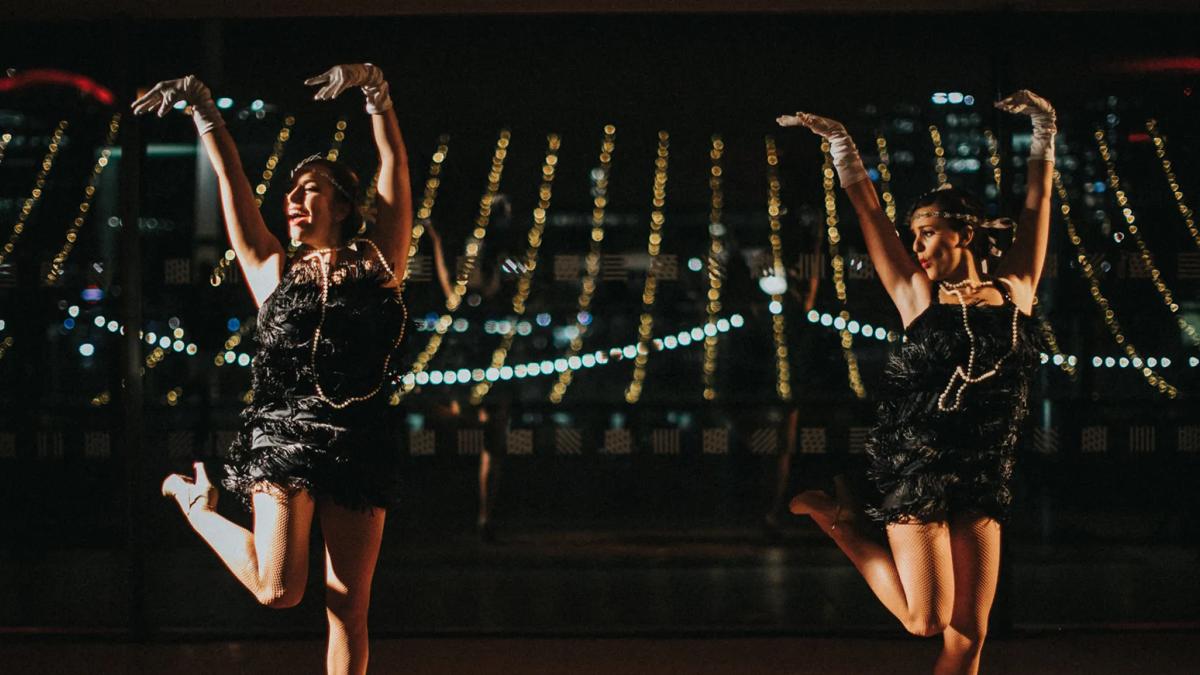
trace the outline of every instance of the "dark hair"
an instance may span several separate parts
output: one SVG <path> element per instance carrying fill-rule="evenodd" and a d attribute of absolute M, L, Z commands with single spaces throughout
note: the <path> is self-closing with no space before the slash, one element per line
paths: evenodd
<path fill-rule="evenodd" d="M 320 154 L 315 154 L 299 162 L 290 172 L 290 179 L 294 181 L 299 174 L 310 169 L 316 169 L 324 173 L 326 178 L 333 184 L 335 199 L 349 206 L 349 212 L 345 218 L 337 224 L 341 241 L 347 241 L 355 236 L 362 225 L 362 216 L 359 210 L 359 204 L 361 203 L 360 182 L 357 174 L 346 164 L 337 160 L 332 160 Z"/>
<path fill-rule="evenodd" d="M 992 261 L 997 261 L 1002 255 L 1000 230 L 1012 230 L 1011 222 L 1004 219 L 988 220 L 986 208 L 981 200 L 968 191 L 949 186 L 945 186 L 923 194 L 917 198 L 908 210 L 906 222 L 910 224 L 915 213 L 921 208 L 930 207 L 944 213 L 953 215 L 945 220 L 956 231 L 963 235 L 968 227 L 972 228 L 974 234 L 968 248 L 984 267 L 984 271 L 995 267 Z M 1012 239 L 1008 237 L 1008 241 L 1002 243 L 1006 246 Z"/>

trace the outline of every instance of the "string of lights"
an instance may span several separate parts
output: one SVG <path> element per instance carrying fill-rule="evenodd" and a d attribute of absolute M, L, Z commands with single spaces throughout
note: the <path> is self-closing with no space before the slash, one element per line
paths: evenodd
<path fill-rule="evenodd" d="M 628 404 L 638 403 L 643 389 L 650 350 L 648 346 L 652 338 L 653 322 L 653 310 L 655 303 L 657 287 L 657 263 L 662 241 L 662 227 L 665 220 L 664 210 L 668 177 L 669 135 L 666 131 L 660 131 L 658 135 L 653 188 L 652 209 L 650 217 L 650 230 L 647 247 L 649 259 L 642 297 L 642 311 L 639 322 L 637 352 L 632 379 L 625 391 L 625 399 Z"/>
<path fill-rule="evenodd" d="M 929 132 L 934 149 L 935 161 L 935 169 L 938 185 L 939 187 L 947 184 L 948 180 L 946 169 L 947 162 L 940 132 L 936 125 L 929 125 Z"/>
<path fill-rule="evenodd" d="M 1197 228 L 1194 211 L 1187 203 L 1179 181 L 1174 173 L 1173 166 L 1166 153 L 1166 138 L 1159 132 L 1157 120 L 1150 119 L 1145 122 L 1147 130 L 1153 142 L 1156 154 L 1160 161 L 1163 172 L 1175 201 L 1189 233 L 1198 247 L 1200 247 L 1200 229 Z"/>
<path fill-rule="evenodd" d="M 6 132 L 0 136 L 0 163 L 2 163 L 6 155 L 7 146 L 13 138 L 12 134 Z"/>
<path fill-rule="evenodd" d="M 711 195 L 711 202 L 709 227 L 710 241 L 707 265 L 709 288 L 707 294 L 707 315 L 709 323 L 716 323 L 722 308 L 721 299 L 721 291 L 724 274 L 721 263 L 724 253 L 723 236 L 724 228 L 722 221 L 723 201 L 722 178 L 723 168 L 721 162 L 725 147 L 722 137 L 718 134 L 711 138 L 710 158 L 711 162 L 709 184 Z M 706 336 L 704 343 L 703 376 L 703 396 L 705 400 L 715 400 L 717 396 L 715 385 L 719 343 L 718 336 Z"/>
<path fill-rule="evenodd" d="M 847 322 L 840 317 L 813 309 L 806 317 L 810 323 L 821 325 L 832 330 L 839 330 L 845 328 L 853 333 L 875 338 L 881 341 L 894 341 L 900 339 L 898 334 L 880 327 L 874 327 L 868 324 L 860 325 L 855 319 Z M 1167 356 L 1157 357 L 1133 357 L 1093 356 L 1084 361 L 1095 368 L 1126 368 L 1131 367 L 1139 369 L 1145 366 L 1152 368 L 1168 368 L 1174 365 L 1174 360 Z M 1040 360 L 1043 365 L 1052 363 L 1056 367 L 1061 367 L 1061 361 L 1069 362 L 1073 368 L 1080 364 L 1080 358 L 1074 355 L 1053 355 L 1042 352 Z M 1190 356 L 1186 365 L 1192 368 L 1200 367 L 1200 357 Z"/>
<path fill-rule="evenodd" d="M 1130 360 L 1145 363 L 1134 346 L 1126 337 L 1108 300 L 1102 293 L 1099 282 L 1072 217 L 1068 194 L 1058 170 L 1054 169 L 1054 182 L 1060 201 L 1060 209 L 1067 227 L 1068 236 L 1075 250 L 1077 261 L 1083 274 L 1089 285 L 1090 294 L 1100 310 L 1106 326 L 1116 343 L 1126 354 Z M 1143 365 L 1139 370 L 1146 381 L 1160 392 L 1174 399 L 1178 394 L 1177 389 L 1160 376 L 1148 365 Z"/>
<path fill-rule="evenodd" d="M 780 195 L 781 186 L 778 174 L 779 158 L 774 138 L 768 135 L 765 139 L 768 187 L 768 212 L 770 231 L 769 237 L 772 253 L 772 276 L 786 283 L 786 272 L 783 260 L 781 229 L 781 218 L 782 208 Z M 789 402 L 792 398 L 790 357 L 786 336 L 786 319 L 783 310 L 784 286 L 771 295 L 769 307 L 772 317 L 772 332 L 775 345 L 776 377 L 776 393 L 780 400 Z"/>
<path fill-rule="evenodd" d="M 348 124 L 347 119 L 343 118 L 338 120 L 335 126 L 335 130 L 330 148 L 326 155 L 326 159 L 330 161 L 337 161 L 343 143 L 345 139 L 345 134 Z"/>
<path fill-rule="evenodd" d="M 435 205 L 439 188 L 441 184 L 441 171 L 448 154 L 449 135 L 444 134 L 439 137 L 437 147 L 431 158 L 429 169 L 420 205 L 417 212 L 410 243 L 408 258 L 405 275 L 406 281 L 411 275 L 413 261 L 418 252 L 421 239 L 426 229 L 430 225 L 433 209 Z"/>
<path fill-rule="evenodd" d="M 261 209 L 265 196 L 268 192 L 272 181 L 278 169 L 278 164 L 291 137 L 291 130 L 295 123 L 295 116 L 287 115 L 284 120 L 283 125 L 277 134 L 271 151 L 260 175 L 260 180 L 253 190 L 256 206 Z M 231 249 L 227 249 L 210 273 L 210 284 L 214 287 L 218 287 L 226 280 L 228 271 L 236 258 L 236 253 Z"/>
<path fill-rule="evenodd" d="M 808 312 L 806 317 L 810 323 L 817 324 L 839 331 L 848 331 L 852 334 L 887 342 L 895 342 L 901 340 L 901 334 L 881 326 L 874 326 L 868 323 L 862 323 L 852 318 L 844 311 L 836 315 L 814 309 Z"/>
<path fill-rule="evenodd" d="M 43 196 L 47 178 L 53 166 L 55 160 L 62 146 L 61 142 L 69 123 L 65 119 L 60 121 L 52 134 L 47 153 L 43 159 L 32 190 L 29 197 L 24 200 L 17 221 L 14 225 L 9 239 L 0 252 L 0 264 L 4 263 L 8 256 L 12 254 L 18 241 L 23 233 L 29 217 Z"/>
<path fill-rule="evenodd" d="M 1039 329 L 1053 357 L 1053 363 L 1069 376 L 1074 377 L 1076 373 L 1075 363 L 1069 359 L 1063 358 L 1063 353 L 1059 345 L 1056 334 L 1048 320 L 1042 316 L 1038 316 Z"/>
<path fill-rule="evenodd" d="M 610 124 L 605 126 L 598 160 L 600 165 L 593 172 L 593 208 L 591 218 L 591 230 L 589 242 L 589 252 L 585 260 L 585 270 L 577 303 L 577 312 L 571 339 L 564 358 L 570 360 L 578 358 L 590 320 L 590 309 L 600 271 L 600 266 L 606 208 L 608 204 L 608 186 L 615 143 L 616 127 Z M 561 403 L 568 387 L 572 383 L 574 370 L 569 369 L 560 372 L 548 399 L 555 404 Z M 584 317 L 589 317 L 585 323 Z"/>
<path fill-rule="evenodd" d="M 897 210 L 895 197 L 891 189 L 892 174 L 890 168 L 890 156 L 885 136 L 880 131 L 875 139 L 879 157 L 877 168 L 880 176 L 879 183 L 885 214 L 894 225 L 896 221 Z"/>
<path fill-rule="evenodd" d="M 1163 301 L 1174 317 L 1180 329 L 1194 346 L 1200 346 L 1200 335 L 1180 314 L 1180 306 L 1176 303 L 1171 290 L 1166 284 L 1142 235 L 1128 197 L 1122 186 L 1121 180 L 1116 171 L 1115 162 L 1102 130 L 1097 129 L 1094 134 L 1107 172 L 1109 184 L 1113 191 L 1127 226 L 1127 230 L 1132 237 L 1153 284 Z"/>
<path fill-rule="evenodd" d="M 547 376 L 605 365 L 609 363 L 632 360 L 650 351 L 672 351 L 679 348 L 702 343 L 706 336 L 723 333 L 742 328 L 746 320 L 739 314 L 733 314 L 728 319 L 722 318 L 715 324 L 705 324 L 652 340 L 592 351 L 581 356 L 563 357 L 552 360 L 532 361 L 511 366 L 507 365 L 497 369 L 461 368 L 454 370 L 432 370 L 405 374 L 401 379 L 402 386 L 411 388 L 415 386 L 464 384 L 474 382 L 520 379 L 539 376 Z"/>
<path fill-rule="evenodd" d="M 276 135 L 272 148 L 260 177 L 260 181 L 254 188 L 256 206 L 261 207 L 277 170 L 280 159 L 283 154 L 287 144 L 291 137 L 291 131 L 296 122 L 294 116 L 289 115 L 284 117 L 283 126 Z"/>
<path fill-rule="evenodd" d="M 54 284 L 61 276 L 67 259 L 72 251 L 77 240 L 78 234 L 88 215 L 102 174 L 108 165 L 114 142 L 120 125 L 121 116 L 118 112 L 111 118 L 104 144 L 93 167 L 75 218 L 67 231 L 64 244 L 53 258 L 45 280 L 49 284 Z"/>
<path fill-rule="evenodd" d="M 843 309 L 839 317 L 848 322 L 849 313 L 845 311 L 847 301 L 847 289 L 845 281 L 845 262 L 839 251 L 840 240 L 839 222 L 834 187 L 834 179 L 835 173 L 829 143 L 823 139 L 822 148 L 824 155 L 823 175 L 824 205 L 826 216 L 826 230 L 836 295 Z M 846 329 L 840 331 L 843 354 L 847 365 L 849 385 L 857 398 L 863 399 L 867 396 L 859 370 L 856 356 L 853 350 L 853 334 Z"/>
<path fill-rule="evenodd" d="M 510 329 L 503 334 L 500 345 L 493 353 L 489 369 L 498 372 L 506 363 L 509 351 L 516 335 L 518 321 L 525 313 L 527 300 L 531 290 L 533 275 L 537 267 L 539 252 L 547 219 L 547 213 L 551 205 L 552 187 L 558 162 L 558 154 L 561 144 L 561 138 L 556 134 L 549 134 L 547 138 L 547 149 L 542 168 L 542 181 L 539 189 L 537 206 L 533 211 L 533 221 L 528 234 L 528 245 L 523 262 L 523 266 L 512 301 L 512 311 L 517 320 L 510 321 Z M 475 384 L 472 390 L 470 399 L 472 404 L 479 405 L 490 390 L 493 382 L 486 379 Z"/>
<path fill-rule="evenodd" d="M 464 256 L 458 268 L 454 285 L 445 302 L 445 312 L 437 320 L 434 333 L 411 365 L 410 374 L 422 373 L 436 355 L 453 320 L 453 314 L 459 307 L 469 279 L 475 267 L 490 221 L 493 204 L 499 189 L 511 136 L 510 130 L 505 129 L 500 132 L 494 151 L 486 189 L 481 198 L 473 232 L 466 242 Z M 401 378 L 402 385 L 389 400 L 394 405 L 398 405 L 401 399 L 413 389 L 414 378 Z"/>

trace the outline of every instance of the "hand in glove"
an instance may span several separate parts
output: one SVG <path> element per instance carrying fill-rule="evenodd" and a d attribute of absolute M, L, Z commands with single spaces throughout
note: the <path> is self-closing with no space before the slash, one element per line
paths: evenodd
<path fill-rule="evenodd" d="M 1054 138 L 1057 130 L 1056 123 L 1056 114 L 1050 103 L 1030 90 L 1022 89 L 995 103 L 995 107 L 1009 113 L 1029 116 L 1033 124 L 1030 159 L 1054 162 Z"/>
<path fill-rule="evenodd" d="M 304 85 L 321 87 L 314 95 L 314 100 L 331 100 L 352 87 L 359 86 L 366 97 L 366 111 L 371 114 L 380 114 L 392 108 L 388 83 L 384 80 L 382 71 L 378 67 L 368 63 L 338 65 L 317 76 L 306 79 Z"/>
<path fill-rule="evenodd" d="M 798 112 L 794 115 L 784 115 L 777 118 L 777 123 L 784 127 L 804 126 L 829 142 L 832 159 L 839 176 L 840 183 L 843 188 L 866 179 L 868 175 L 856 148 L 846 129 L 840 122 L 808 113 Z"/>
<path fill-rule="evenodd" d="M 182 78 L 162 81 L 158 83 L 145 94 L 131 104 L 134 114 L 139 115 L 155 112 L 159 117 L 163 117 L 173 108 L 176 103 L 182 101 L 190 106 L 193 119 L 200 136 L 226 125 L 214 103 L 209 88 L 193 74 Z"/>

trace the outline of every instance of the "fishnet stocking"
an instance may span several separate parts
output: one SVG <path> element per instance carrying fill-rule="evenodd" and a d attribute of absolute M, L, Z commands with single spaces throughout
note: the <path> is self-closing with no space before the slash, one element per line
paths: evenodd
<path fill-rule="evenodd" d="M 369 643 L 367 622 L 372 580 L 380 548 L 386 513 L 383 509 L 376 508 L 364 513 L 344 508 L 322 499 L 317 508 L 326 545 L 326 600 L 329 637 L 327 652 L 327 673 L 339 675 L 360 675 L 366 673 L 369 655 Z"/>
<path fill-rule="evenodd" d="M 884 606 L 913 634 L 925 636 L 937 634 L 948 624 L 953 607 L 954 583 L 949 526 L 945 523 L 892 524 L 887 529 L 888 545 L 882 544 L 872 537 L 860 520 L 863 516 L 857 504 L 847 500 L 840 505 L 825 493 L 806 492 L 793 501 L 793 512 L 806 513 L 831 537 L 856 567 Z"/>
<path fill-rule="evenodd" d="M 935 675 L 965 674 L 972 675 L 978 672 L 982 646 L 987 633 L 988 619 L 996 591 L 1000 561 L 1001 526 L 996 520 L 973 513 L 953 519 L 950 524 L 951 545 L 953 558 L 955 597 L 952 618 L 943 635 L 944 648 L 935 668 Z"/>
<path fill-rule="evenodd" d="M 925 636 L 943 633 L 944 648 L 935 668 L 935 675 L 976 674 L 999 575 L 1001 527 L 994 519 L 978 514 L 957 515 L 948 522 L 893 524 L 887 527 L 888 546 L 884 546 L 871 537 L 859 521 L 857 505 L 847 500 L 840 504 L 824 493 L 810 491 L 797 496 L 792 503 L 792 513 L 809 515 L 838 545 L 860 572 L 880 601 L 913 634 Z"/>
<path fill-rule="evenodd" d="M 264 605 L 279 608 L 295 606 L 301 600 L 307 580 L 307 559 L 314 506 L 313 498 L 305 491 L 286 492 L 265 485 L 263 489 L 255 492 L 252 499 L 254 526 L 253 532 L 238 525 L 211 510 L 194 508 L 188 517 L 192 527 L 205 540 L 235 577 Z"/>

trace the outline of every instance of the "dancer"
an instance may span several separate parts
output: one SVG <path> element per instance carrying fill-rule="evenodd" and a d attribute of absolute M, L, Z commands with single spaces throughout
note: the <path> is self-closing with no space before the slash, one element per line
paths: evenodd
<path fill-rule="evenodd" d="M 380 160 L 376 221 L 366 237 L 357 237 L 362 221 L 357 215 L 359 185 L 356 174 L 344 165 L 315 154 L 294 167 L 284 205 L 289 237 L 300 246 L 290 261 L 281 243 L 269 233 L 257 207 L 237 150 L 206 86 L 194 76 L 160 82 L 132 105 L 135 113 L 165 115 L 177 101 L 187 103 L 218 180 L 227 232 L 259 311 L 258 348 L 253 367 L 253 401 L 243 412 L 244 427 L 229 451 L 225 485 L 253 508 L 253 530 L 247 530 L 216 512 L 218 493 L 198 461 L 193 476 L 171 475 L 163 481 L 162 493 L 175 499 L 192 528 L 206 541 L 234 576 L 264 605 L 280 609 L 297 605 L 305 589 L 312 518 L 319 518 L 325 541 L 326 608 L 329 627 L 326 667 L 328 673 L 366 673 L 368 660 L 367 618 L 372 580 L 395 478 L 394 438 L 389 421 L 393 415 L 381 390 L 392 371 L 407 319 L 401 292 L 411 235 L 412 211 L 406 152 L 383 72 L 371 64 L 338 65 L 304 84 L 318 86 L 316 100 L 330 100 L 352 87 L 362 87 Z"/>
<path fill-rule="evenodd" d="M 810 381 L 818 370 L 813 348 L 819 337 L 815 329 L 806 322 L 793 321 L 786 326 L 787 349 L 791 362 L 789 382 L 793 396 L 782 426 L 784 443 L 775 459 L 772 499 L 763 520 L 764 533 L 768 541 L 780 541 L 782 537 L 780 517 L 784 510 L 793 477 L 793 465 L 797 451 L 799 427 L 802 407 L 798 394 Z M 789 278 L 788 294 L 805 316 L 815 307 L 820 281 L 814 269 L 804 280 L 796 267 L 789 267 L 786 274 Z M 820 226 L 800 230 L 800 249 L 808 254 L 819 258 L 822 248 L 822 237 L 816 231 Z"/>
<path fill-rule="evenodd" d="M 836 498 L 819 491 L 802 492 L 791 503 L 792 513 L 810 515 L 852 561 L 885 607 L 914 635 L 943 635 L 943 648 L 934 673 L 977 673 L 999 571 L 1001 525 L 1011 501 L 1009 486 L 1019 425 L 1026 413 L 1029 382 L 1038 360 L 1038 334 L 1031 314 L 1047 248 L 1056 114 L 1047 101 L 1024 89 L 996 103 L 998 109 L 1032 118 L 1033 138 L 1027 170 L 1027 190 L 1015 238 L 1002 258 L 994 235 L 1012 221 L 986 221 L 980 201 L 959 189 L 941 189 L 920 197 L 906 221 L 914 236 L 912 261 L 883 210 L 851 138 L 840 123 L 804 112 L 777 118 L 781 126 L 805 126 L 828 141 L 841 184 L 856 209 L 871 259 L 904 324 L 907 338 L 887 365 L 880 393 L 879 418 L 869 438 L 870 475 L 881 492 L 881 503 L 865 513 L 886 526 L 887 545 L 876 542 L 853 500 L 839 490 Z"/>
<path fill-rule="evenodd" d="M 511 412 L 511 393 L 505 388 L 492 390 L 485 402 L 475 405 L 470 402 L 468 390 L 456 394 L 447 387 L 447 393 L 433 402 L 433 411 L 439 422 L 454 428 L 483 429 L 484 444 L 479 457 L 477 476 L 478 487 L 477 534 L 481 543 L 492 544 L 496 539 L 494 516 L 504 462 L 507 455 L 507 435 Z M 472 318 L 481 324 L 487 311 L 491 311 L 492 303 L 505 287 L 500 260 L 509 260 L 506 254 L 489 255 L 488 246 L 481 244 L 476 259 L 480 261 L 468 277 L 467 288 L 471 295 L 463 304 L 464 314 L 475 314 Z M 440 235 L 430 223 L 425 227 L 431 242 L 432 254 L 439 287 L 447 299 L 453 294 L 453 284 Z M 465 367 L 489 362 L 491 351 L 483 351 L 478 339 L 455 340 L 454 350 Z M 501 194 L 493 201 L 494 228 L 504 230 L 511 219 L 511 203 Z"/>

